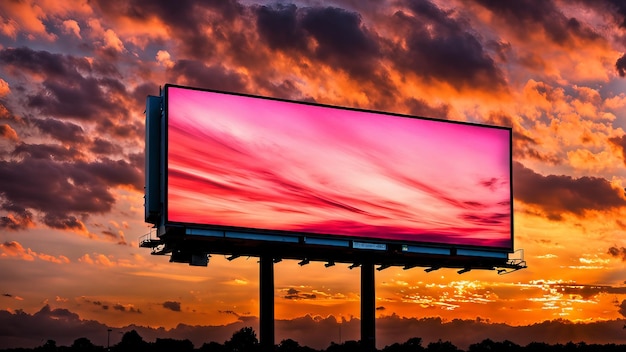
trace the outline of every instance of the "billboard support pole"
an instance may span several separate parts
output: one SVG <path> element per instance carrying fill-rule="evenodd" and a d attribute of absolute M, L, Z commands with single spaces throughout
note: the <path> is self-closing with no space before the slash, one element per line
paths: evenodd
<path fill-rule="evenodd" d="M 374 264 L 371 262 L 366 262 L 361 265 L 361 338 L 362 350 L 368 352 L 377 350 L 375 348 L 375 279 Z"/>
<path fill-rule="evenodd" d="M 274 284 L 273 257 L 266 255 L 262 255 L 260 258 L 260 285 L 259 289 L 260 297 L 260 321 L 259 323 L 261 351 L 273 351 L 274 349 L 275 336 L 274 317 Z"/>

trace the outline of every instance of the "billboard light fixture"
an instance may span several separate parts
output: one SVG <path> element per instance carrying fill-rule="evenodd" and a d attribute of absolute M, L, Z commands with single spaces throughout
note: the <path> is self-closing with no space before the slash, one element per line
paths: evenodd
<path fill-rule="evenodd" d="M 456 272 L 459 274 L 461 274 L 471 271 L 471 268 L 466 268 L 462 269 Z"/>
<path fill-rule="evenodd" d="M 408 270 L 418 266 L 419 265 L 413 264 L 407 264 L 409 265 L 405 265 L 403 268 L 403 270 Z"/>
<path fill-rule="evenodd" d="M 273 263 L 278 263 L 282 261 L 282 258 L 274 258 L 273 261 Z"/>
<path fill-rule="evenodd" d="M 309 259 L 305 259 L 307 258 L 304 259 L 298 263 L 298 265 L 303 266 L 309 264 Z"/>
<path fill-rule="evenodd" d="M 381 265 L 375 270 L 380 271 L 381 271 L 386 269 L 390 267 L 392 265 L 387 264 L 383 264 Z"/>
<path fill-rule="evenodd" d="M 335 266 L 335 262 L 334 261 L 330 261 L 328 262 L 323 265 L 327 268 L 333 266 Z"/>
<path fill-rule="evenodd" d="M 232 255 L 226 258 L 229 261 L 231 261 L 241 256 L 239 255 Z"/>
<path fill-rule="evenodd" d="M 353 269 L 360 266 L 362 264 L 358 263 L 353 263 L 355 264 L 350 265 L 348 268 L 352 270 Z"/>
<path fill-rule="evenodd" d="M 440 267 L 430 267 L 423 270 L 427 273 L 431 273 L 429 272 L 435 271 L 440 269 Z M 461 274 L 461 272 L 458 273 Z"/>

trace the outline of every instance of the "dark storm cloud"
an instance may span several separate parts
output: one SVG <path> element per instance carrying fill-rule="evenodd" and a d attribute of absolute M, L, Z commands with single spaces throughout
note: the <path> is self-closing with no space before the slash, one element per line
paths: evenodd
<path fill-rule="evenodd" d="M 626 76 L 626 54 L 625 54 L 619 58 L 616 62 L 615 66 L 621 78 Z"/>
<path fill-rule="evenodd" d="M 621 152 L 624 163 L 626 166 L 626 135 L 624 135 L 620 137 L 615 137 L 609 138 L 609 142 L 615 146 Z"/>
<path fill-rule="evenodd" d="M 54 54 L 46 51 L 35 51 L 26 47 L 19 48 L 7 48 L 0 51 L 0 60 L 4 65 L 26 71 L 33 74 L 44 74 L 48 77 L 72 79 L 80 76 L 76 68 L 88 69 L 89 63 L 86 59 L 58 54 Z"/>
<path fill-rule="evenodd" d="M 460 88 L 474 88 L 494 90 L 503 90 L 506 86 L 504 76 L 493 60 L 484 49 L 479 39 L 472 32 L 471 28 L 467 22 L 452 17 L 452 13 L 444 11 L 432 3 L 426 0 L 419 0 L 408 3 L 411 14 L 401 11 L 394 13 L 393 20 L 397 28 L 406 38 L 406 48 L 396 45 L 391 56 L 401 71 L 409 71 L 427 79 L 441 80 Z"/>
<path fill-rule="evenodd" d="M 131 306 L 129 307 L 127 307 L 121 304 L 116 304 L 111 307 L 115 310 L 122 312 L 135 313 L 140 314 L 142 313 L 141 310 L 135 308 Z"/>
<path fill-rule="evenodd" d="M 91 179 L 98 179 L 104 183 L 110 185 L 119 185 L 130 186 L 136 190 L 142 191 L 144 181 L 142 172 L 124 160 L 111 160 L 106 158 L 95 162 L 85 163 L 81 162 L 77 163 L 78 167 L 87 172 L 87 176 Z"/>
<path fill-rule="evenodd" d="M 76 124 L 52 118 L 38 119 L 34 118 L 27 121 L 43 132 L 64 143 L 80 143 L 86 140 L 85 132 L 82 127 Z"/>
<path fill-rule="evenodd" d="M 89 150 L 95 154 L 104 155 L 118 154 L 122 152 L 123 148 L 117 144 L 111 142 L 100 138 L 96 138 L 92 143 Z"/>
<path fill-rule="evenodd" d="M 358 78 L 374 77 L 377 69 L 376 64 L 381 54 L 376 34 L 367 29 L 362 22 L 361 16 L 357 13 L 334 7 L 308 7 L 299 9 L 293 4 L 286 5 L 279 4 L 270 6 L 261 6 L 256 9 L 256 19 L 257 29 L 262 40 L 266 42 L 269 48 L 307 56 L 334 68 L 339 68 Z M 315 48 L 311 48 L 308 44 L 312 38 L 317 44 Z"/>
<path fill-rule="evenodd" d="M 365 24 L 360 13 L 334 7 L 298 7 L 293 4 L 276 4 L 268 6 L 252 6 L 252 12 L 256 19 L 256 27 L 260 40 L 273 52 L 279 51 L 306 73 L 317 67 L 326 67 L 346 73 L 350 79 L 358 81 L 361 93 L 369 98 L 367 108 L 383 110 L 397 109 L 396 97 L 398 92 L 390 77 L 388 66 L 380 62 L 386 57 L 387 40 Z M 268 84 L 264 77 L 254 77 L 254 82 L 270 91 L 276 96 L 309 101 L 314 101 L 311 97 L 302 95 L 297 88 L 290 89 L 291 82 L 285 79 L 279 84 Z M 263 60 L 271 60 L 271 57 L 263 57 Z"/>
<path fill-rule="evenodd" d="M 533 28 L 538 27 L 542 29 L 553 42 L 562 45 L 570 43 L 573 37 L 588 39 L 598 39 L 599 35 L 589 28 L 584 26 L 575 18 L 567 18 L 559 9 L 553 0 L 540 1 L 534 0 L 504 1 L 492 0 L 473 0 L 488 9 L 500 18 L 510 24 L 510 28 L 517 31 L 517 35 L 524 37 Z"/>
<path fill-rule="evenodd" d="M 622 315 L 624 317 L 626 317 L 626 300 L 622 300 L 621 304 L 617 307 L 619 307 L 618 313 Z"/>
<path fill-rule="evenodd" d="M 158 84 L 147 82 L 137 86 L 130 95 L 133 101 L 133 106 L 145 107 L 146 103 L 147 96 L 150 95 L 154 96 L 158 96 L 160 92 Z"/>
<path fill-rule="evenodd" d="M 516 199 L 528 204 L 540 207 L 548 218 L 555 220 L 562 220 L 563 213 L 569 213 L 581 217 L 585 212 L 594 210 L 606 211 L 626 206 L 626 201 L 622 195 L 623 191 L 614 189 L 608 180 L 603 178 L 589 177 L 574 178 L 566 175 L 552 175 L 544 176 L 537 173 L 518 162 L 514 162 L 513 168 L 514 174 L 514 194 Z"/>
<path fill-rule="evenodd" d="M 29 48 L 9 48 L 0 50 L 0 62 L 10 69 L 24 71 L 36 76 L 43 76 L 44 80 L 38 90 L 27 94 L 27 105 L 38 110 L 47 115 L 58 117 L 92 121 L 96 121 L 116 116 L 124 116 L 125 111 L 121 102 L 126 95 L 125 87 L 119 80 L 113 77 L 109 65 L 98 64 L 99 59 L 95 59 L 95 64 L 84 58 L 79 58 L 68 55 L 55 54 L 44 51 L 36 51 Z M 45 122 L 40 127 L 45 127 Z"/>
<path fill-rule="evenodd" d="M 69 161 L 83 155 L 81 152 L 71 147 L 67 148 L 63 146 L 51 144 L 31 144 L 19 143 L 15 148 L 12 155 L 40 159 L 46 159 L 60 161 Z"/>
<path fill-rule="evenodd" d="M 246 79 L 243 75 L 219 65 L 212 65 L 208 66 L 201 61 L 189 60 L 181 60 L 176 62 L 174 66 L 169 70 L 168 75 L 171 81 L 175 82 L 182 78 L 192 86 L 200 88 L 206 88 L 234 92 L 241 92 L 245 91 L 246 83 Z"/>
<path fill-rule="evenodd" d="M 53 160 L 48 154 L 44 155 L 33 146 L 20 145 L 22 152 L 29 156 L 20 160 L 0 161 L 0 194 L 4 199 L 6 204 L 10 204 L 17 209 L 21 209 L 24 221 L 30 219 L 28 210 L 36 210 L 42 213 L 42 221 L 52 228 L 75 229 L 85 229 L 80 218 L 92 213 L 102 213 L 110 211 L 116 199 L 111 192 L 112 187 L 125 186 L 139 190 L 143 189 L 143 178 L 141 170 L 122 160 L 114 160 L 106 159 L 90 162 L 79 161 L 73 162 Z M 6 220 L 4 225 L 12 225 Z"/>
<path fill-rule="evenodd" d="M 618 258 L 625 262 L 626 262 L 626 248 L 624 247 L 610 247 L 608 250 L 608 254 L 616 258 Z"/>
<path fill-rule="evenodd" d="M 215 42 L 214 38 L 207 34 L 203 27 L 214 25 L 218 30 L 213 34 L 219 37 L 222 27 L 242 14 L 244 7 L 235 0 L 215 0 L 203 1 L 183 0 L 174 2 L 168 1 L 134 0 L 97 0 L 93 4 L 101 9 L 105 17 L 117 19 L 123 16 L 136 20 L 145 20 L 155 17 L 160 19 L 175 39 L 179 40 L 185 53 L 199 59 L 207 59 L 213 55 Z"/>
<path fill-rule="evenodd" d="M 46 79 L 43 83 L 43 88 L 34 94 L 28 95 L 28 106 L 39 109 L 42 113 L 60 117 L 73 118 L 83 120 L 92 120 L 98 118 L 101 114 L 110 115 L 110 111 L 120 109 L 109 99 L 111 98 L 105 90 L 107 84 L 111 83 L 110 80 L 103 80 L 92 77 L 81 77 L 74 80 L 56 80 Z"/>
<path fill-rule="evenodd" d="M 0 209 L 8 212 L 8 215 L 0 217 L 0 229 L 16 231 L 22 230 L 30 227 L 34 226 L 33 213 L 21 207 L 14 204 L 6 203 L 0 204 Z"/>
<path fill-rule="evenodd" d="M 411 97 L 406 100 L 405 102 L 409 109 L 409 114 L 418 116 L 436 118 L 440 118 L 447 119 L 449 115 L 450 109 L 450 104 L 442 104 L 435 106 L 430 105 L 427 101 L 422 99 L 418 99 Z"/>
<path fill-rule="evenodd" d="M 304 293 L 300 291 L 293 288 L 289 288 L 287 291 L 287 294 L 282 297 L 285 299 L 293 300 L 310 299 L 315 299 L 318 297 L 314 294 L 308 293 Z"/>
<path fill-rule="evenodd" d="M 181 310 L 181 304 L 180 302 L 172 301 L 166 301 L 162 304 L 163 308 L 173 311 L 178 312 L 182 311 Z"/>
<path fill-rule="evenodd" d="M 302 51 L 306 50 L 306 33 L 302 30 L 297 17 L 297 6 L 293 4 L 276 4 L 272 6 L 262 6 L 256 9 L 257 20 L 256 25 L 260 36 L 268 45 L 270 49 L 277 50 L 295 49 L 298 51 Z"/>
<path fill-rule="evenodd" d="M 361 17 L 356 13 L 337 8 L 307 8 L 302 19 L 302 28 L 316 40 L 318 44 L 314 51 L 314 55 L 320 60 L 332 66 L 338 66 L 355 76 L 367 76 L 375 69 L 374 64 L 379 53 L 379 49 L 374 36 L 369 30 L 362 25 Z"/>
<path fill-rule="evenodd" d="M 44 224 L 51 228 L 63 230 L 69 230 L 86 231 L 86 227 L 82 221 L 72 215 L 51 213 L 50 212 L 44 215 L 43 220 Z"/>
<path fill-rule="evenodd" d="M 613 17 L 617 25 L 621 28 L 626 28 L 626 2 L 622 0 L 577 0 L 581 3 L 592 8 L 595 8 Z"/>

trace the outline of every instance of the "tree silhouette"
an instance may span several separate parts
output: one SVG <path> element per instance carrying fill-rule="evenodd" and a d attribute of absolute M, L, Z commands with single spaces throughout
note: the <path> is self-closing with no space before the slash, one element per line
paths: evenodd
<path fill-rule="evenodd" d="M 351 340 L 350 341 L 346 341 L 342 344 L 331 343 L 331 344 L 326 350 L 326 352 L 359 352 L 363 349 L 361 349 L 361 345 L 359 341 L 355 341 Z"/>
<path fill-rule="evenodd" d="M 300 347 L 299 343 L 291 339 L 286 339 L 281 341 L 281 343 L 277 346 L 276 351 L 279 352 L 296 352 L 300 351 L 301 345 Z"/>
<path fill-rule="evenodd" d="M 386 352 L 420 352 L 425 351 L 424 347 L 421 344 L 423 339 L 416 337 L 408 339 L 405 343 L 399 344 L 401 343 L 395 343 L 386 347 L 381 351 Z"/>
<path fill-rule="evenodd" d="M 486 339 L 482 341 L 482 342 L 470 345 L 468 352 L 488 352 L 507 351 L 513 352 L 522 351 L 523 349 L 522 347 L 510 341 L 506 340 L 502 342 L 495 342 L 490 339 Z"/>
<path fill-rule="evenodd" d="M 149 351 L 149 344 L 143 340 L 143 339 L 134 329 L 124 334 L 119 344 L 115 346 L 115 351 L 120 352 L 144 352 Z"/>
<path fill-rule="evenodd" d="M 192 342 L 188 339 L 182 340 L 173 339 L 169 338 L 157 338 L 155 342 L 152 345 L 151 352 L 170 352 L 174 351 L 179 352 L 194 352 L 194 346 Z"/>
<path fill-rule="evenodd" d="M 102 348 L 95 345 L 87 338 L 83 337 L 76 339 L 70 347 L 71 351 L 82 352 L 89 352 L 98 351 L 102 349 Z"/>
<path fill-rule="evenodd" d="M 244 327 L 232 335 L 231 339 L 224 343 L 225 350 L 228 352 L 251 352 L 259 350 L 259 342 L 254 331 L 251 327 Z"/>
<path fill-rule="evenodd" d="M 44 352 L 53 351 L 57 351 L 56 341 L 54 340 L 48 339 L 42 346 L 35 349 L 35 350 L 40 351 L 46 351 Z"/>
<path fill-rule="evenodd" d="M 438 340 L 438 342 L 433 342 L 428 344 L 426 351 L 433 352 L 455 352 L 460 351 L 458 348 L 449 341 L 442 342 L 442 340 Z"/>
<path fill-rule="evenodd" d="M 198 350 L 198 352 L 224 352 L 226 351 L 225 346 L 216 342 L 213 341 L 208 343 L 204 343 Z"/>

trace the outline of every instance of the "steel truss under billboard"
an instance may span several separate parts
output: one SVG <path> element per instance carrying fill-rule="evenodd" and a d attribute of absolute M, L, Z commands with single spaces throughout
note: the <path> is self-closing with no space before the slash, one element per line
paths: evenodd
<path fill-rule="evenodd" d="M 512 171 L 511 163 L 512 131 L 508 128 L 401 115 L 167 85 L 161 97 L 148 97 L 146 117 L 146 220 L 158 228 L 158 239 L 144 242 L 144 246 L 159 246 L 156 253 L 171 253 L 172 261 L 203 264 L 207 254 L 212 253 L 355 263 L 367 261 L 382 265 L 472 268 L 476 269 L 519 268 L 522 262 L 511 262 L 507 257 L 513 250 Z"/>

